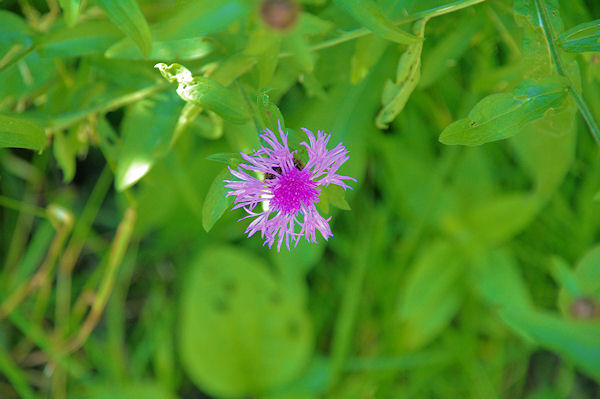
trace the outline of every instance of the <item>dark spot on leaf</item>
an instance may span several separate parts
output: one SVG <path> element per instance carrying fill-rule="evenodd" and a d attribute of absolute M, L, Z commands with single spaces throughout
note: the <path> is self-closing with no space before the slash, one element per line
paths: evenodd
<path fill-rule="evenodd" d="M 222 286 L 224 291 L 228 294 L 230 295 L 236 292 L 236 284 L 235 280 L 231 279 L 228 279 L 224 281 Z"/>
<path fill-rule="evenodd" d="M 471 121 L 470 126 L 471 127 L 475 127 L 477 124 L 477 122 L 475 121 Z"/>
<path fill-rule="evenodd" d="M 277 305 L 281 303 L 283 299 L 283 298 L 280 292 L 276 291 L 274 292 L 272 292 L 269 296 L 269 300 L 272 304 Z"/>
<path fill-rule="evenodd" d="M 221 298 L 215 298 L 212 303 L 213 309 L 218 313 L 224 313 L 228 311 L 229 310 L 229 306 L 225 300 Z"/>
<path fill-rule="evenodd" d="M 292 320 L 288 322 L 287 326 L 288 334 L 289 334 L 291 338 L 295 339 L 299 337 L 300 331 L 300 327 L 299 323 L 295 320 Z"/>

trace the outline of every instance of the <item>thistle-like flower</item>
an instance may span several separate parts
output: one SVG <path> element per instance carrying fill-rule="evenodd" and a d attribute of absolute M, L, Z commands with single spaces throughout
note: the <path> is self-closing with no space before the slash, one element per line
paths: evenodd
<path fill-rule="evenodd" d="M 240 180 L 225 180 L 225 187 L 231 189 L 226 196 L 235 196 L 233 209 L 242 208 L 249 214 L 242 219 L 255 217 L 246 230 L 249 238 L 259 231 L 265 243 L 271 248 L 277 238 L 278 253 L 284 240 L 289 251 L 291 241 L 296 246 L 302 237 L 311 242 L 316 243 L 316 229 L 326 240 L 333 235 L 329 226 L 330 216 L 327 220 L 321 216 L 316 208 L 322 188 L 332 184 L 339 185 L 345 190 L 350 187 L 343 180 L 357 181 L 353 178 L 336 174 L 340 166 L 349 159 L 348 151 L 341 143 L 331 150 L 326 149 L 330 136 L 319 130 L 316 137 L 309 129 L 301 128 L 308 135 L 308 142 L 299 143 L 307 149 L 308 160 L 304 166 L 295 156 L 298 151 L 290 151 L 286 135 L 279 122 L 279 140 L 274 132 L 268 129 L 260 136 L 268 146 L 262 146 L 251 155 L 240 153 L 249 164 L 240 164 L 237 170 L 229 169 L 232 175 Z M 255 172 L 259 176 L 264 176 L 263 181 L 247 172 Z M 260 203 L 263 209 L 255 209 Z"/>

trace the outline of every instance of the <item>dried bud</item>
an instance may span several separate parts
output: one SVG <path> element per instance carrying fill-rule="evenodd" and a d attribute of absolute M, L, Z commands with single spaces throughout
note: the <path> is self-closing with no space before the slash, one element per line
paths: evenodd
<path fill-rule="evenodd" d="M 270 27 L 277 30 L 287 30 L 294 26 L 298 18 L 300 11 L 298 4 L 292 0 L 263 0 L 260 10 L 263 22 Z"/>
<path fill-rule="evenodd" d="M 579 298 L 572 302 L 570 307 L 570 311 L 572 316 L 578 319 L 590 319 L 595 317 L 597 311 L 595 302 L 588 298 Z"/>

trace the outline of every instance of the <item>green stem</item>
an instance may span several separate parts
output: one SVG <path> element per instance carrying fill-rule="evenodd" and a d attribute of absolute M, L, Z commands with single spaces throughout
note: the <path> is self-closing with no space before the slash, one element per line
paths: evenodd
<path fill-rule="evenodd" d="M 0 371 L 6 378 L 20 396 L 25 399 L 32 399 L 37 397 L 28 383 L 26 377 L 21 370 L 12 360 L 9 354 L 0 345 Z"/>
<path fill-rule="evenodd" d="M 21 212 L 28 213 L 37 217 L 43 218 L 47 218 L 46 212 L 43 208 L 33 205 L 24 203 L 15 199 L 1 195 L 0 196 L 0 206 L 1 206 L 16 210 Z"/>
<path fill-rule="evenodd" d="M 567 74 L 562 60 L 560 56 L 558 48 L 554 39 L 554 34 L 546 6 L 543 0 L 535 0 L 536 11 L 539 23 L 544 33 L 548 48 L 556 70 L 559 75 L 563 76 L 566 80 L 568 85 L 568 89 L 578 107 L 580 112 L 586 123 L 590 132 L 597 143 L 600 147 L 600 128 L 597 123 L 583 96 L 576 89 L 573 83 Z"/>
<path fill-rule="evenodd" d="M 450 13 L 484 2 L 486 0 L 459 0 L 448 4 L 414 13 L 403 17 L 396 21 L 395 22 L 396 25 L 406 24 L 421 19 L 428 18 L 432 18 Z M 316 44 L 310 47 L 312 51 L 316 51 L 341 44 L 352 40 L 374 33 L 366 28 L 361 28 L 345 33 L 339 36 Z M 283 58 L 291 56 L 291 53 L 281 53 L 278 57 Z"/>

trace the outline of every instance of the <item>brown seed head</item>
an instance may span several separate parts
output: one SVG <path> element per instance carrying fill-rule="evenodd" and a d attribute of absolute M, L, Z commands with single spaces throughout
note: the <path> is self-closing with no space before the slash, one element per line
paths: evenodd
<path fill-rule="evenodd" d="M 260 10 L 263 22 L 270 27 L 277 30 L 287 30 L 294 26 L 299 16 L 300 9 L 297 3 L 292 0 L 263 0 Z"/>

